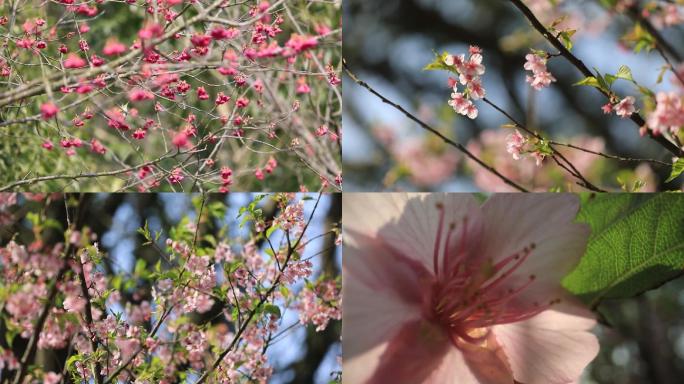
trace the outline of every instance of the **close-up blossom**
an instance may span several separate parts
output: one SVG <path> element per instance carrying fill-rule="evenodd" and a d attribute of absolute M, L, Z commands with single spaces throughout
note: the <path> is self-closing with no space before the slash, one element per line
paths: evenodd
<path fill-rule="evenodd" d="M 580 200 L 574 195 L 494 195 L 481 204 L 474 196 L 462 194 L 346 194 L 343 205 L 345 245 L 343 264 L 343 383 L 501 383 L 562 384 L 575 382 L 598 353 L 598 340 L 591 332 L 596 323 L 595 315 L 561 286 L 561 279 L 577 265 L 585 250 L 590 231 L 587 225 L 574 222 Z"/>

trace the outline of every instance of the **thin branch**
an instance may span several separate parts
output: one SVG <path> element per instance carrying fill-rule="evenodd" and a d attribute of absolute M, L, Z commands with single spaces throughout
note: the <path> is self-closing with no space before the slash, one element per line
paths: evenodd
<path fill-rule="evenodd" d="M 96 173 L 84 173 L 73 175 L 50 175 L 16 181 L 7 185 L 0 187 L 0 192 L 11 190 L 23 185 L 30 185 L 39 182 L 63 179 L 67 179 L 76 180 L 84 178 L 96 178 L 106 176 L 113 176 L 137 170 L 143 167 L 157 164 L 163 160 L 177 156 L 179 154 L 186 154 L 192 152 L 172 152 L 174 153 L 169 153 L 154 160 L 134 166 L 112 171 L 107 171 Z"/>
<path fill-rule="evenodd" d="M 567 171 L 571 175 L 579 180 L 577 184 L 589 190 L 597 192 L 608 192 L 598 187 L 585 178 L 581 173 L 564 155 L 559 152 L 549 143 L 549 147 L 553 152 L 553 159 L 559 166 Z M 508 118 L 514 125 L 514 126 L 523 130 L 529 134 L 540 140 L 546 140 L 535 132 L 529 129 L 514 118 L 507 112 L 486 98 L 483 98 L 483 101 Z M 567 165 L 563 165 L 557 158 L 557 157 L 564 161 Z"/>
<path fill-rule="evenodd" d="M 488 165 L 474 155 L 463 145 L 450 139 L 438 131 L 409 112 L 400 105 L 393 102 L 381 94 L 365 82 L 359 79 L 349 68 L 343 58 L 343 67 L 348 76 L 356 83 L 367 90 L 385 103 L 395 108 L 424 129 L 439 137 L 442 141 L 458 150 L 487 170 L 499 178 L 508 185 L 522 192 L 528 192 L 528 190 L 513 181 L 502 174 L 494 168 Z"/>

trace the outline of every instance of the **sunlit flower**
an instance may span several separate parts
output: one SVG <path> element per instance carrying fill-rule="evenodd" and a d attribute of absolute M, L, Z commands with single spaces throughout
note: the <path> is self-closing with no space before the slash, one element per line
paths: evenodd
<path fill-rule="evenodd" d="M 558 384 L 574 382 L 598 352 L 598 339 L 589 331 L 595 324 L 594 316 L 563 289 L 559 282 L 575 265 L 584 252 L 589 234 L 589 227 L 574 222 L 580 200 L 574 195 L 495 195 L 481 205 L 471 195 L 346 194 L 343 207 L 345 243 L 343 266 L 343 346 L 344 354 L 343 379 L 345 383 L 457 383 L 461 384 L 494 383 Z"/>

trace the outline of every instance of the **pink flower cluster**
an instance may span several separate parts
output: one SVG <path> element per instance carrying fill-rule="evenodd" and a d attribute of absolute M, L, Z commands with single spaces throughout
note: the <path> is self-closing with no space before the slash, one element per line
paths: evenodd
<path fill-rule="evenodd" d="M 516 129 L 514 133 L 509 134 L 506 138 L 506 148 L 508 153 L 511 154 L 514 160 L 519 160 L 527 154 L 529 154 L 535 158 L 536 164 L 538 167 L 541 166 L 545 156 L 544 154 L 537 150 L 532 149 L 528 148 L 529 140 L 525 137 Z"/>
<path fill-rule="evenodd" d="M 302 259 L 307 242 L 303 231 L 307 228 L 304 214 L 305 202 L 296 200 L 294 194 L 280 194 L 272 197 L 281 213 L 274 219 L 290 236 L 271 235 L 272 253 L 263 252 L 255 237 L 250 235 L 241 248 L 223 241 L 210 248 L 199 248 L 187 234 L 198 233 L 197 243 L 209 244 L 214 235 L 202 235 L 195 221 L 190 220 L 171 231 L 164 252 L 178 266 L 163 269 L 139 268 L 108 280 L 98 263 L 107 256 L 99 253 L 94 237 L 85 230 L 67 232 L 67 243 L 48 248 L 38 240 L 27 247 L 12 241 L 0 248 L 0 278 L 8 290 L 0 299 L 0 309 L 6 312 L 5 323 L 23 339 L 32 338 L 36 320 L 45 306 L 52 281 L 59 273 L 57 292 L 39 336 L 37 346 L 44 349 L 71 349 L 78 359 L 67 367 L 67 374 L 83 381 L 93 381 L 97 366 L 101 375 L 107 377 L 124 364 L 129 364 L 114 381 L 169 384 L 177 381 L 182 372 L 189 369 L 202 372 L 217 356 L 218 352 L 231 348 L 212 377 L 212 382 L 231 383 L 240 382 L 248 375 L 250 382 L 267 383 L 273 373 L 266 352 L 273 337 L 283 331 L 283 322 L 273 310 L 264 310 L 265 306 L 302 311 L 301 322 L 314 324 L 319 331 L 325 329 L 331 319 L 340 319 L 340 289 L 336 279 L 316 276 L 316 287 L 300 296 L 295 288 L 313 276 L 314 264 L 310 258 Z M 64 374 L 35 371 L 31 383 L 56 384 Z M 0 348 L 0 368 L 18 368 L 17 356 Z M 158 359 L 164 364 L 154 366 L 154 377 L 136 381 L 131 373 L 148 370 L 150 362 Z M 211 310 L 212 319 L 222 316 L 221 322 L 196 325 L 193 318 Z M 0 195 L 0 209 L 16 204 L 17 195 Z M 151 283 L 152 291 L 137 286 L 143 279 Z M 92 322 L 86 322 L 86 310 L 90 311 Z M 89 295 L 83 293 L 82 277 Z"/>
<path fill-rule="evenodd" d="M 684 126 L 684 104 L 680 95 L 674 92 L 659 92 L 656 96 L 656 109 L 647 117 L 647 124 L 654 134 L 660 134 L 664 132 L 669 132 L 673 134 L 677 134 L 682 126 Z"/>
<path fill-rule="evenodd" d="M 451 95 L 451 100 L 447 103 L 458 113 L 474 120 L 478 115 L 478 110 L 472 101 L 484 98 L 486 93 L 482 83 L 481 77 L 485 72 L 485 67 L 482 63 L 483 59 L 481 48 L 472 45 L 469 49 L 469 56 L 467 60 L 464 54 L 458 55 L 447 55 L 444 60 L 445 64 L 450 67 L 454 67 L 459 75 L 458 81 L 450 79 L 449 84 L 453 91 Z M 466 88 L 461 92 L 458 88 L 459 83 Z"/>
<path fill-rule="evenodd" d="M 305 325 L 311 323 L 316 327 L 316 331 L 319 332 L 323 330 L 327 327 L 330 320 L 340 320 L 342 315 L 339 301 L 340 293 L 340 289 L 337 283 L 333 281 L 326 281 L 313 288 L 305 287 L 300 293 L 299 315 L 300 323 Z"/>
<path fill-rule="evenodd" d="M 532 76 L 527 76 L 526 80 L 534 89 L 539 91 L 545 87 L 548 87 L 551 83 L 556 81 L 555 77 L 547 70 L 547 58 L 536 54 L 531 53 L 526 55 L 526 62 L 524 65 L 525 69 L 532 72 Z"/>

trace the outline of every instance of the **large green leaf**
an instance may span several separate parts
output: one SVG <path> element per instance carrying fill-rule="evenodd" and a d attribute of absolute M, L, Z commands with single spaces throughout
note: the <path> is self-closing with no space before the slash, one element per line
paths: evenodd
<path fill-rule="evenodd" d="M 578 221 L 588 223 L 592 230 L 586 253 L 575 270 L 566 277 L 563 282 L 564 286 L 594 308 L 604 299 L 610 299 L 631 297 L 659 286 L 684 272 L 684 194 L 620 194 L 588 195 L 584 196 L 582 208 L 578 216 Z"/>

